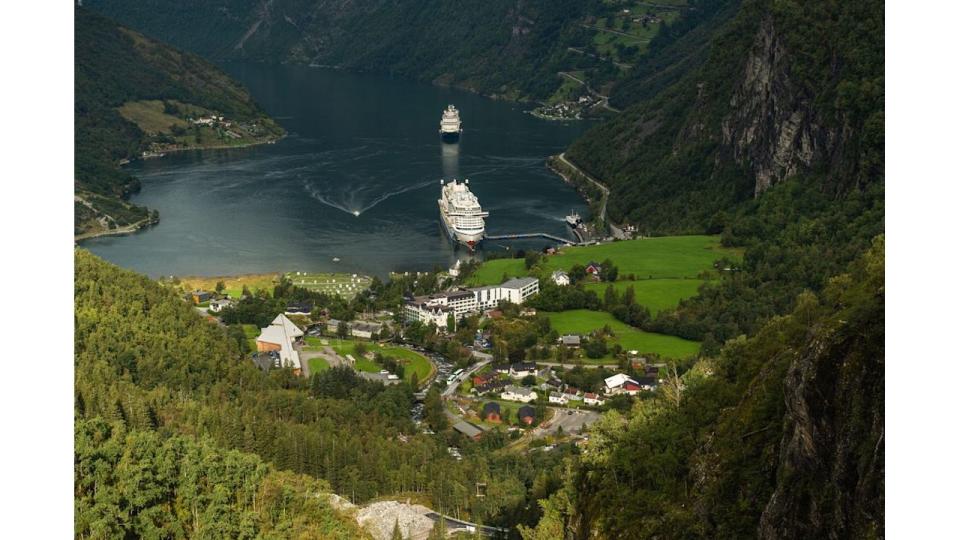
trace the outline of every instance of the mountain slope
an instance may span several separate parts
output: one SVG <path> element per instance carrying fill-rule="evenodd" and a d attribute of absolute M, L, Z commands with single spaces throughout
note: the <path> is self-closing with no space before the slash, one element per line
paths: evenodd
<path fill-rule="evenodd" d="M 495 0 L 483 2 L 449 2 L 442 0 L 399 2 L 384 0 L 220 0 L 216 2 L 99 0 L 91 3 L 92 7 L 150 35 L 214 59 L 240 59 L 268 62 L 342 66 L 351 69 L 382 72 L 466 88 L 488 95 L 499 95 L 514 99 L 544 98 L 559 86 L 560 60 L 570 54 L 566 47 L 583 41 L 584 30 L 577 21 L 601 3 L 591 0 Z"/>
<path fill-rule="evenodd" d="M 566 156 L 611 186 L 613 193 L 609 210 L 614 220 L 638 224 L 642 230 L 661 233 L 703 231 L 717 214 L 759 195 L 777 183 L 806 172 L 822 191 L 837 197 L 883 179 L 883 2 L 774 2 L 767 0 L 746 0 L 739 7 L 735 16 L 708 36 L 709 51 L 699 67 L 688 68 L 678 81 L 651 95 L 646 88 L 656 82 L 638 72 L 639 82 L 624 81 L 613 96 L 622 102 L 635 103 L 620 116 L 595 128 L 573 144 Z M 705 37 L 702 33 L 723 19 L 729 7 L 720 6 L 716 17 L 663 49 L 674 70 L 682 61 L 697 66 Z M 688 50 L 687 56 L 675 54 L 677 48 Z"/>
<path fill-rule="evenodd" d="M 571 460 L 571 472 L 563 490 L 543 502 L 545 513 L 537 529 L 523 529 L 525 539 L 570 538 L 883 538 L 884 523 L 884 239 L 878 236 L 872 249 L 832 282 L 822 294 L 803 293 L 791 315 L 772 319 L 756 336 L 728 342 L 717 360 L 702 360 L 683 375 L 681 390 L 670 392 L 665 384 L 654 398 L 638 402 L 628 414 L 609 413 L 591 429 L 590 444 L 581 457 Z"/>
<path fill-rule="evenodd" d="M 261 111 L 244 89 L 215 67 L 194 55 L 181 52 L 144 37 L 84 8 L 76 8 L 75 13 L 75 181 L 76 200 L 75 235 L 83 235 L 127 228 L 154 219 L 145 209 L 125 202 L 125 198 L 139 189 L 139 181 L 117 168 L 119 163 L 137 158 L 145 151 L 161 152 L 190 147 L 230 146 L 275 140 L 283 131 Z M 215 115 L 225 117 L 223 122 L 209 125 L 194 124 L 192 120 Z"/>

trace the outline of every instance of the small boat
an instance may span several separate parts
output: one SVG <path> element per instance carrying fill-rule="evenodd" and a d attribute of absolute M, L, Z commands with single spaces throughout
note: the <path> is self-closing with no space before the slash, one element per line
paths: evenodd
<path fill-rule="evenodd" d="M 578 213 L 572 212 L 571 214 L 566 216 L 565 219 L 568 225 L 574 228 L 578 227 L 582 222 L 582 220 Z"/>
<path fill-rule="evenodd" d="M 333 257 L 332 261 L 335 262 L 340 262 L 340 258 L 338 257 Z"/>

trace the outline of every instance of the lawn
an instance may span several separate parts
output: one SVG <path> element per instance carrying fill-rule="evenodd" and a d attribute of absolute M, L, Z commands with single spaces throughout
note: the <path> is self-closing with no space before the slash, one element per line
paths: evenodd
<path fill-rule="evenodd" d="M 351 299 L 359 292 L 368 288 L 372 282 L 372 278 L 362 275 L 346 273 L 319 273 L 297 272 L 289 272 L 284 275 L 295 285 L 312 291 L 341 296 L 347 299 Z"/>
<path fill-rule="evenodd" d="M 268 273 L 266 274 L 253 274 L 234 276 L 216 276 L 212 277 L 192 276 L 178 278 L 181 286 L 186 292 L 198 289 L 209 291 L 214 291 L 217 283 L 221 281 L 225 284 L 224 293 L 235 299 L 240 297 L 244 286 L 247 286 L 249 291 L 264 290 L 272 295 L 278 274 Z"/>
<path fill-rule="evenodd" d="M 511 259 L 494 259 L 483 263 L 466 281 L 466 286 L 472 286 L 493 285 L 502 283 L 504 274 L 510 277 L 526 276 L 528 272 L 525 267 L 525 263 L 524 259 Z"/>
<path fill-rule="evenodd" d="M 634 328 L 619 321 L 608 313 L 588 310 L 571 310 L 571 311 L 547 313 L 550 319 L 552 327 L 562 334 L 587 334 L 608 324 L 615 336 L 614 342 L 619 344 L 626 350 L 636 350 L 641 353 L 654 353 L 665 357 L 676 358 L 683 358 L 695 355 L 699 350 L 699 343 L 672 336 L 647 332 Z M 609 362 L 611 357 L 596 360 L 600 362 Z"/>
<path fill-rule="evenodd" d="M 315 357 L 308 360 L 310 375 L 315 374 L 330 369 L 329 363 L 323 358 L 319 357 Z"/>
<path fill-rule="evenodd" d="M 625 279 L 632 273 L 636 279 L 673 278 L 696 278 L 703 270 L 710 270 L 714 261 L 722 257 L 739 258 L 738 251 L 721 247 L 718 236 L 672 236 L 620 241 L 598 245 L 562 248 L 559 254 L 546 258 L 545 267 L 550 271 L 561 269 L 566 271 L 576 264 L 586 265 L 592 261 L 601 262 L 608 257 L 618 267 L 620 279 Z"/>
<path fill-rule="evenodd" d="M 670 310 L 676 307 L 681 300 L 695 296 L 701 284 L 706 282 L 701 279 L 666 279 L 652 279 L 633 281 L 622 280 L 613 283 L 614 289 L 622 296 L 629 286 L 633 286 L 637 303 L 648 308 L 653 316 L 664 310 Z M 611 283 L 586 283 L 585 288 L 596 292 L 598 296 L 602 299 L 605 291 Z"/>
<path fill-rule="evenodd" d="M 384 346 L 371 342 L 364 342 L 368 350 L 374 352 L 379 352 L 385 356 L 397 359 L 404 365 L 404 379 L 410 381 L 415 372 L 421 383 L 429 377 L 433 369 L 432 364 L 423 356 L 416 352 L 406 348 L 388 345 Z M 378 372 L 383 368 L 375 362 L 362 357 L 355 353 L 356 340 L 345 340 L 329 339 L 330 345 L 340 356 L 352 355 L 356 360 L 357 370 L 369 372 Z M 309 337 L 307 344 L 312 344 Z"/>

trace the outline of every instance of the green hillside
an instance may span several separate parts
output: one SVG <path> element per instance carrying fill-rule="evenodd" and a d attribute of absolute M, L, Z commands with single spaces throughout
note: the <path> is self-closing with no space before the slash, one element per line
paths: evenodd
<path fill-rule="evenodd" d="M 143 152 L 161 153 L 185 148 L 244 145 L 273 140 L 282 135 L 283 130 L 263 113 L 244 89 L 211 64 L 194 55 L 181 52 L 129 30 L 85 8 L 75 8 L 75 235 L 79 236 L 133 229 L 157 218 L 156 214 L 126 202 L 126 198 L 140 188 L 138 180 L 117 167 L 120 163 L 139 158 Z M 191 121 L 212 116 L 223 117 L 222 121 L 200 125 Z"/>

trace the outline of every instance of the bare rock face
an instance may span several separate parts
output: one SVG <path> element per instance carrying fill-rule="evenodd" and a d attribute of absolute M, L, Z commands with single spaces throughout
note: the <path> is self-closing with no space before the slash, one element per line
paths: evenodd
<path fill-rule="evenodd" d="M 753 46 L 745 63 L 742 81 L 731 98 L 728 116 L 722 122 L 722 143 L 732 150 L 733 158 L 755 174 L 755 195 L 759 195 L 775 183 L 808 167 L 825 157 L 825 149 L 833 145 L 835 135 L 822 127 L 815 113 L 811 96 L 804 95 L 789 79 L 787 68 L 789 57 L 778 37 L 772 18 L 768 16 L 761 21 Z"/>
<path fill-rule="evenodd" d="M 422 540 L 428 537 L 435 523 L 426 515 L 432 511 L 421 505 L 406 504 L 395 501 L 383 501 L 370 504 L 362 508 L 357 515 L 357 522 L 377 540 L 390 540 L 395 526 L 398 526 L 403 537 L 412 540 Z"/>
<path fill-rule="evenodd" d="M 790 366 L 784 385 L 786 409 L 781 442 L 776 486 L 761 516 L 757 535 L 763 539 L 838 538 L 882 538 L 884 527 L 884 362 L 882 301 L 878 313 L 872 314 L 881 322 L 868 326 L 857 326 L 844 321 L 811 343 Z"/>

